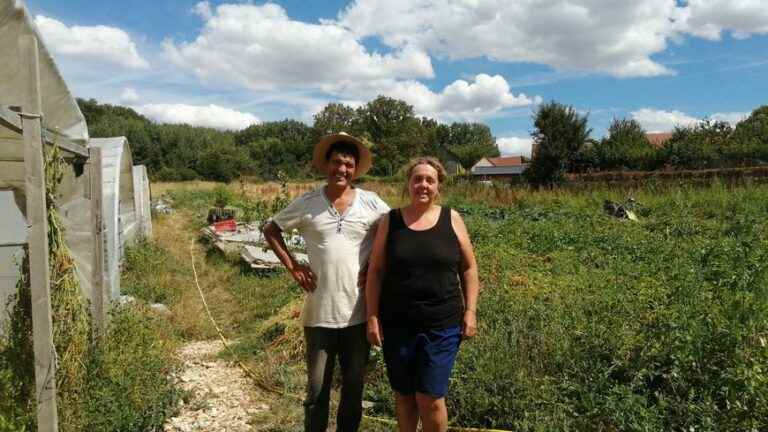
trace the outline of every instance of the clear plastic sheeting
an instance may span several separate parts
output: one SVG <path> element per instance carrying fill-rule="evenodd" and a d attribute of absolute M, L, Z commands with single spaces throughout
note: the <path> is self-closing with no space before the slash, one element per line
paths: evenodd
<path fill-rule="evenodd" d="M 21 62 L 13 59 L 19 59 L 19 37 L 26 35 L 36 36 L 38 40 L 40 76 L 40 89 L 45 126 L 49 130 L 57 132 L 81 144 L 85 144 L 89 137 L 86 122 L 76 102 L 69 91 L 53 59 L 47 50 L 31 17 L 22 2 L 14 0 L 0 0 L 0 59 L 4 59 L 0 63 L 0 104 L 5 105 L 17 106 L 26 99 L 23 93 L 27 87 L 25 83 L 27 76 L 19 70 Z"/>

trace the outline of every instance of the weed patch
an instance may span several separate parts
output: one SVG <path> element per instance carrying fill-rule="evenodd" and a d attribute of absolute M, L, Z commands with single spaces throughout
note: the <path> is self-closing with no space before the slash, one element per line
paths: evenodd
<path fill-rule="evenodd" d="M 173 381 L 172 376 L 178 369 L 179 365 L 173 354 L 175 345 L 163 319 L 140 307 L 117 307 L 112 313 L 109 327 L 101 343 L 95 348 L 89 367 L 91 376 L 88 387 L 89 400 L 84 409 L 85 430 L 96 431 L 136 431 L 159 430 L 178 404 L 181 393 Z"/>

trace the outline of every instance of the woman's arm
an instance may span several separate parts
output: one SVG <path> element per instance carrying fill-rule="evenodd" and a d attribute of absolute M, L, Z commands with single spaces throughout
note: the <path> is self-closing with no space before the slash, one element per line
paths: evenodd
<path fill-rule="evenodd" d="M 384 214 L 379 221 L 369 260 L 366 282 L 366 290 L 367 336 L 370 344 L 380 346 L 383 340 L 383 334 L 379 319 L 379 306 L 381 287 L 386 266 L 386 245 L 388 232 L 389 216 Z"/>
<path fill-rule="evenodd" d="M 476 315 L 477 307 L 477 301 L 479 290 L 479 282 L 477 265 L 474 253 L 467 229 L 462 218 L 456 211 L 451 210 L 451 222 L 458 239 L 462 257 L 461 280 L 465 305 L 465 311 L 462 324 L 462 333 L 464 338 L 469 338 L 475 336 L 477 331 Z"/>

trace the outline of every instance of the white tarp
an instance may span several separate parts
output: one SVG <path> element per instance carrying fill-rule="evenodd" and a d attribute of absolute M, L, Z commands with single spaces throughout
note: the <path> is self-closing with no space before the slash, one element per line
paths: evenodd
<path fill-rule="evenodd" d="M 133 189 L 133 169 L 131 152 L 126 137 L 117 137 L 115 138 L 94 138 L 89 140 L 88 147 L 97 147 L 101 149 L 102 162 L 103 212 L 105 244 L 105 282 L 109 286 L 104 289 L 111 294 L 111 300 L 120 297 L 120 267 L 125 243 L 132 240 L 137 231 L 135 204 Z"/>
<path fill-rule="evenodd" d="M 37 37 L 39 50 L 40 90 L 45 127 L 66 136 L 72 140 L 84 145 L 89 136 L 86 122 L 76 102 L 70 93 L 52 57 L 48 52 L 32 19 L 20 0 L 0 0 L 0 60 L 0 104 L 16 106 L 22 103 L 25 99 L 23 94 L 27 77 L 19 70 L 22 64 L 19 60 L 18 43 L 19 37 L 23 35 L 33 35 Z"/>
<path fill-rule="evenodd" d="M 145 165 L 137 165 L 133 167 L 133 174 L 135 205 L 138 224 L 142 236 L 148 239 L 152 237 L 152 227 L 150 203 L 151 202 L 149 182 Z"/>

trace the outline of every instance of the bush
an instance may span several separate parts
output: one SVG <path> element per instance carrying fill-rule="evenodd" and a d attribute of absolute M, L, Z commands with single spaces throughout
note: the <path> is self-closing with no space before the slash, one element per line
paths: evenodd
<path fill-rule="evenodd" d="M 173 347 L 168 336 L 160 330 L 168 324 L 149 312 L 135 306 L 122 306 L 113 310 L 107 332 L 94 352 L 89 367 L 88 402 L 85 407 L 85 431 L 139 431 L 160 430 L 165 420 L 177 405 L 181 394 L 171 376 L 179 366 L 173 354 Z"/>
<path fill-rule="evenodd" d="M 223 209 L 232 202 L 234 198 L 234 194 L 224 185 L 217 185 L 212 191 L 213 200 L 213 204 L 215 207 Z"/>
<path fill-rule="evenodd" d="M 156 178 L 161 181 L 173 182 L 176 181 L 186 181 L 197 180 L 199 177 L 198 173 L 192 169 L 185 167 L 166 167 L 161 168 L 157 173 Z"/>
<path fill-rule="evenodd" d="M 0 432 L 22 432 L 27 430 L 26 425 L 28 422 L 26 418 L 27 414 L 26 410 L 20 411 L 17 403 L 19 399 L 18 391 L 15 387 L 17 383 L 12 374 L 12 370 L 0 357 Z M 0 346 L 0 353 L 4 348 Z"/>
<path fill-rule="evenodd" d="M 150 240 L 142 239 L 137 243 L 126 248 L 124 265 L 122 274 L 121 289 L 125 294 L 133 296 L 147 303 L 162 303 L 167 304 L 176 299 L 182 287 L 159 283 L 158 280 L 163 273 L 175 271 L 177 269 L 182 268 L 163 248 Z"/>

